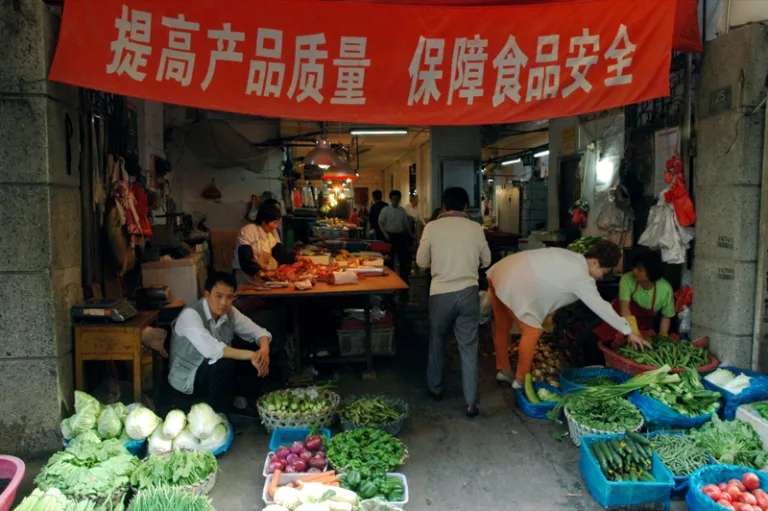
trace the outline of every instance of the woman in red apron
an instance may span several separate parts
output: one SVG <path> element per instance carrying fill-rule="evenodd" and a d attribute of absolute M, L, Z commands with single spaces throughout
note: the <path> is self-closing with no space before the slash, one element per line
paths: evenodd
<path fill-rule="evenodd" d="M 632 260 L 632 271 L 622 276 L 620 283 L 619 297 L 612 303 L 614 310 L 624 317 L 631 315 L 635 317 L 638 325 L 639 333 L 645 337 L 652 337 L 658 328 L 659 335 L 668 335 L 671 324 L 671 318 L 675 317 L 674 294 L 672 286 L 663 278 L 664 268 L 659 252 L 643 251 Z M 604 322 L 592 331 L 599 340 L 605 341 L 616 347 L 623 343 L 623 336 Z"/>

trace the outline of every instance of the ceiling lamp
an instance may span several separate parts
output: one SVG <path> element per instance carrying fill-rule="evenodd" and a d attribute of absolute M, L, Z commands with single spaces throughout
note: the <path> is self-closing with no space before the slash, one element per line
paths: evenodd
<path fill-rule="evenodd" d="M 335 163 L 323 172 L 322 179 L 328 181 L 335 181 L 350 182 L 358 179 L 357 173 L 351 168 L 343 154 L 335 154 Z"/>
<path fill-rule="evenodd" d="M 534 154 L 534 158 L 538 158 L 550 155 L 550 151 L 549 150 L 545 150 Z"/>
<path fill-rule="evenodd" d="M 521 158 L 516 158 L 514 159 L 503 161 L 499 164 L 503 166 L 513 165 L 511 164 L 521 163 Z"/>
<path fill-rule="evenodd" d="M 331 147 L 331 145 L 327 138 L 322 137 L 317 139 L 315 148 L 310 151 L 304 158 L 304 165 L 315 166 L 325 170 L 333 166 L 337 163 L 335 154 Z"/>
<path fill-rule="evenodd" d="M 350 130 L 350 134 L 354 136 L 377 135 L 408 135 L 408 129 L 404 128 L 354 128 Z"/>

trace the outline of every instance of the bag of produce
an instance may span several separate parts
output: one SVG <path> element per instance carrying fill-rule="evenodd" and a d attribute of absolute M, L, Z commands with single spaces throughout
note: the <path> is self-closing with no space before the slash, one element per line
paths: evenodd
<path fill-rule="evenodd" d="M 205 440 L 211 436 L 216 428 L 222 421 L 221 417 L 206 403 L 199 403 L 192 406 L 190 412 L 187 417 L 190 431 L 200 440 Z"/>
<path fill-rule="evenodd" d="M 143 440 L 149 437 L 161 421 L 151 410 L 143 406 L 138 406 L 128 413 L 125 424 L 125 429 L 128 435 L 135 440 Z"/>
<path fill-rule="evenodd" d="M 179 434 L 173 441 L 173 445 L 174 449 L 179 450 L 196 450 L 200 449 L 200 442 L 195 436 L 188 428 L 184 428 Z"/>
<path fill-rule="evenodd" d="M 228 439 L 228 429 L 226 425 L 220 422 L 214 429 L 212 433 L 208 438 L 201 440 L 199 448 L 213 453 L 226 444 Z"/>

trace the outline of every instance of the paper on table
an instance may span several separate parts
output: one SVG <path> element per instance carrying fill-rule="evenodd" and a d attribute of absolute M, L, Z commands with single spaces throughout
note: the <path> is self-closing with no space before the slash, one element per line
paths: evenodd
<path fill-rule="evenodd" d="M 352 284 L 357 284 L 358 280 L 357 274 L 353 272 L 334 272 L 330 281 L 330 283 L 335 285 Z"/>

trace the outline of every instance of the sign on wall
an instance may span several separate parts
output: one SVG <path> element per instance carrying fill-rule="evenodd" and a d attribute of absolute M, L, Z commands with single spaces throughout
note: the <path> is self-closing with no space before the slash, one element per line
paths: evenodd
<path fill-rule="evenodd" d="M 250 2 L 121 0 L 67 0 L 59 41 L 49 79 L 78 86 L 186 106 L 275 117 L 401 125 L 476 125 L 553 118 L 596 111 L 669 95 L 668 77 L 676 1 L 615 2 L 611 0 L 474 7 L 362 4 L 297 0 L 254 0 Z"/>

